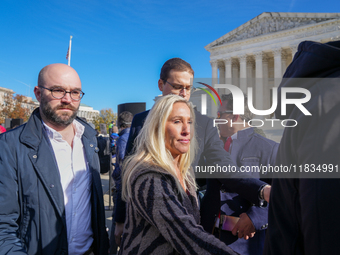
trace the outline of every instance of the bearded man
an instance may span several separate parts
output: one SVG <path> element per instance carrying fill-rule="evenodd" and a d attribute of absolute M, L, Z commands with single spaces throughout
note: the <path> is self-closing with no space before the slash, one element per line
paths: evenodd
<path fill-rule="evenodd" d="M 64 64 L 52 64 L 43 68 L 39 73 L 38 84 L 34 89 L 35 95 L 41 106 L 33 112 L 27 123 L 0 136 L 0 254 L 94 254 L 108 254 L 108 237 L 106 231 L 103 198 L 99 169 L 98 151 L 95 131 L 85 122 L 76 116 L 83 95 L 80 78 L 74 69 Z"/>

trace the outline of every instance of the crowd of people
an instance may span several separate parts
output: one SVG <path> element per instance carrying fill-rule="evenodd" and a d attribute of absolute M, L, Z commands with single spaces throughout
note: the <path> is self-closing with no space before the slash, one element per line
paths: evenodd
<path fill-rule="evenodd" d="M 101 165 L 98 155 L 102 150 L 95 130 L 85 121 L 76 116 L 83 95 L 80 78 L 74 69 L 64 64 L 50 64 L 40 71 L 34 93 L 41 106 L 32 113 L 27 123 L 0 135 L 0 254 L 174 254 L 264 254 L 268 255 L 287 254 L 337 254 L 340 247 L 336 234 L 340 219 L 337 214 L 340 199 L 337 193 L 340 182 L 339 176 L 335 175 L 331 178 L 270 178 L 257 173 L 227 172 L 222 177 L 196 178 L 194 170 L 196 166 L 233 166 L 237 169 L 248 166 L 302 165 L 309 164 L 338 166 L 340 153 L 338 112 L 340 105 L 340 41 L 323 44 L 314 42 L 302 42 L 278 90 L 281 94 L 283 88 L 300 87 L 308 89 L 311 93 L 311 100 L 303 105 L 313 114 L 305 116 L 296 105 L 289 105 L 285 116 L 281 115 L 281 103 L 275 113 L 276 118 L 298 120 L 298 126 L 285 129 L 280 144 L 267 138 L 263 131 L 248 124 L 253 117 L 245 99 L 244 114 L 233 114 L 233 94 L 222 95 L 217 117 L 228 121 L 215 128 L 212 119 L 199 113 L 189 101 L 193 87 L 194 71 L 189 63 L 179 58 L 168 59 L 162 66 L 157 86 L 163 95 L 156 102 L 151 110 L 134 115 L 129 112 L 122 112 L 118 117 L 115 144 L 116 164 L 112 174 L 116 187 L 113 217 L 109 240 L 105 222 L 103 196 L 100 178 Z M 198 190 L 206 190 L 202 202 L 197 198 Z M 302 95 L 293 94 L 290 98 L 295 99 Z M 312 79 L 300 79 L 297 83 L 296 78 L 316 78 Z M 248 125 L 231 125 L 244 122 Z"/>

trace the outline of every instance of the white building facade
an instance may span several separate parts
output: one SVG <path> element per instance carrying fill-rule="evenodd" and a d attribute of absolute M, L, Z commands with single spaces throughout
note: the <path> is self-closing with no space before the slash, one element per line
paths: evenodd
<path fill-rule="evenodd" d="M 233 84 L 240 88 L 242 91 L 247 93 L 247 88 L 251 87 L 253 91 L 254 107 L 260 110 L 269 109 L 271 106 L 271 89 L 278 86 L 287 67 L 291 62 L 298 48 L 299 43 L 306 40 L 324 43 L 336 40 L 340 40 L 340 13 L 293 13 L 265 12 L 207 45 L 205 49 L 210 52 L 210 61 L 212 69 L 212 86 L 216 88 L 216 84 Z M 217 106 L 208 95 L 207 100 L 207 115 L 211 117 L 216 117 Z M 201 111 L 201 99 L 205 92 L 199 91 L 192 94 L 191 100 L 196 106 L 198 111 Z M 223 89 L 218 89 L 219 96 L 227 91 Z"/>
<path fill-rule="evenodd" d="M 11 95 L 15 93 L 13 90 L 7 88 L 1 87 L 0 88 L 0 107 L 4 102 L 4 100 L 6 96 Z"/>
<path fill-rule="evenodd" d="M 81 103 L 79 109 L 77 116 L 86 118 L 87 122 L 93 122 L 93 119 L 101 113 L 97 110 L 94 110 L 93 107 L 91 107 L 87 105 Z"/>
<path fill-rule="evenodd" d="M 24 101 L 26 101 L 22 103 L 22 107 L 27 108 L 31 113 L 37 106 L 38 108 L 39 104 L 36 100 L 34 100 L 30 97 L 28 97 L 24 96 Z M 5 99 L 5 97 L 10 96 L 14 96 L 12 95 L 16 93 L 11 89 L 5 88 L 4 87 L 0 87 L 0 106 L 4 106 L 2 105 L 6 104 Z"/>

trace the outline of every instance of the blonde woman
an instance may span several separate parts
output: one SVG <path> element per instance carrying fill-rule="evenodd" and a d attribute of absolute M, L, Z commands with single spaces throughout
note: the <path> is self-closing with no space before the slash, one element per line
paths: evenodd
<path fill-rule="evenodd" d="M 195 143 L 194 134 L 194 113 L 191 103 L 179 96 L 171 95 L 160 98 L 151 110 L 137 139 L 135 154 L 126 160 L 123 170 L 123 184 L 122 197 L 127 203 L 127 215 L 125 223 L 120 253 L 123 254 L 237 254 L 213 236 L 204 231 L 199 225 L 199 214 L 197 202 L 195 181 L 190 170 L 191 163 L 193 159 Z"/>

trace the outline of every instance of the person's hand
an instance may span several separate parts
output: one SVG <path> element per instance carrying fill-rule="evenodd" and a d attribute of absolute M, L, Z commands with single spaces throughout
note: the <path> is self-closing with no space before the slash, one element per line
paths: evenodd
<path fill-rule="evenodd" d="M 266 185 L 264 188 L 264 193 L 263 193 L 265 201 L 267 201 L 269 203 L 271 188 L 271 186 L 270 185 Z"/>
<path fill-rule="evenodd" d="M 242 237 L 246 240 L 247 240 L 250 238 L 254 237 L 256 231 L 254 226 L 252 222 L 246 213 L 242 213 L 239 220 L 235 226 L 232 230 L 232 234 L 236 236 L 237 234 L 239 238 L 243 238 Z"/>
<path fill-rule="evenodd" d="M 115 231 L 114 236 L 115 234 L 115 241 L 118 246 L 122 245 L 121 244 L 121 240 L 123 232 L 124 224 L 125 223 L 120 223 L 116 222 Z"/>

